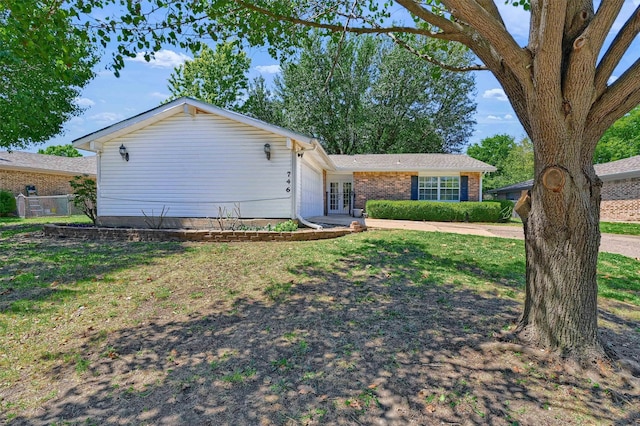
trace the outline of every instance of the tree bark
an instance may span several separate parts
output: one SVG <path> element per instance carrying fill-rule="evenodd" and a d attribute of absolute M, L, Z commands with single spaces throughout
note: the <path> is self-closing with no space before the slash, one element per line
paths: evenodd
<path fill-rule="evenodd" d="M 536 177 L 531 193 L 531 209 L 524 222 L 526 254 L 526 290 L 524 311 L 517 332 L 523 340 L 559 352 L 564 356 L 586 361 L 604 357 L 604 352 L 598 336 L 597 319 L 597 291 L 596 268 L 600 239 L 599 222 L 601 182 L 596 175 L 589 156 L 575 156 L 565 164 L 552 164 L 542 153 L 537 154 Z M 538 141 L 538 146 L 550 147 L 558 144 L 547 140 Z M 570 146 L 584 146 L 584 141 L 565 141 Z M 583 158 L 576 162 L 576 157 Z"/>

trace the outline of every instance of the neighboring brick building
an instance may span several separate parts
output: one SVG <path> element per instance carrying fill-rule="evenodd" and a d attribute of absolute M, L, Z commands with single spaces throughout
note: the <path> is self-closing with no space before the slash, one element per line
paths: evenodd
<path fill-rule="evenodd" d="M 640 155 L 603 164 L 595 164 L 595 171 L 603 182 L 601 194 L 601 221 L 640 221 Z M 490 191 L 500 199 L 517 200 L 524 191 L 528 191 L 533 186 L 533 179 Z"/>
<path fill-rule="evenodd" d="M 347 208 L 364 209 L 368 200 L 412 200 L 457 201 L 481 201 L 483 173 L 495 171 L 494 167 L 465 155 L 455 154 L 368 154 L 366 155 L 329 155 L 336 166 L 336 171 L 327 173 L 327 213 L 350 213 Z"/>
<path fill-rule="evenodd" d="M 96 174 L 96 164 L 95 157 L 85 157 L 71 158 L 16 151 L 12 152 L 0 151 L 0 190 L 6 190 L 11 192 L 16 196 L 21 193 L 26 195 L 26 185 L 34 185 L 39 196 L 62 195 L 73 193 L 68 181 L 77 175 L 85 175 L 95 178 Z"/>

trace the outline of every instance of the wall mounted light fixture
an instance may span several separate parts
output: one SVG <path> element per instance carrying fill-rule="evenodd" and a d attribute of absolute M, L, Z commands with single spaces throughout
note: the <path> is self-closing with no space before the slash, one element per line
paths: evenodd
<path fill-rule="evenodd" d="M 129 153 L 127 152 L 127 148 L 123 145 L 125 144 L 121 144 L 121 145 L 119 148 L 119 152 L 123 160 L 128 161 L 129 161 Z"/>
<path fill-rule="evenodd" d="M 265 143 L 267 144 L 264 144 L 264 152 L 266 156 L 267 160 L 270 160 L 271 154 L 271 147 L 269 143 Z"/>

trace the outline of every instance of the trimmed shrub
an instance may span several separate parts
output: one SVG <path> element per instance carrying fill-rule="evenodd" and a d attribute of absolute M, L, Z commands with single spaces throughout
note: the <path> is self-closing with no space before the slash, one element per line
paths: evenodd
<path fill-rule="evenodd" d="M 298 225 L 297 221 L 289 220 L 288 221 L 282 222 L 275 225 L 274 230 L 274 231 L 279 232 L 292 232 L 297 230 L 298 229 Z"/>
<path fill-rule="evenodd" d="M 499 222 L 507 222 L 513 217 L 514 202 L 509 200 L 489 200 L 484 202 L 495 203 L 499 203 L 501 207 L 501 217 Z"/>
<path fill-rule="evenodd" d="M 497 202 L 446 202 L 370 200 L 366 203 L 366 210 L 369 217 L 381 219 L 411 220 L 422 221 L 461 222 L 498 222 L 503 220 L 502 205 Z"/>
<path fill-rule="evenodd" d="M 2 190 L 0 193 L 0 216 L 7 216 L 16 212 L 17 207 L 15 198 L 12 193 L 8 191 Z"/>

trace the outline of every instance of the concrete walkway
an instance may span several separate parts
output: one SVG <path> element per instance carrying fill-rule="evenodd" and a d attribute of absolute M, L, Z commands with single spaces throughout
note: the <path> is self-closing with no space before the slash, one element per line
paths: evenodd
<path fill-rule="evenodd" d="M 496 225 L 469 223 L 427 222 L 362 218 L 355 218 L 345 215 L 337 215 L 333 216 L 320 216 L 307 219 L 313 223 L 348 226 L 354 220 L 359 222 L 371 229 L 400 229 L 461 234 L 503 238 L 524 239 L 522 226 L 504 225 Z M 613 234 L 602 234 L 601 240 L 600 251 L 619 254 L 640 260 L 640 236 L 633 236 Z"/>

